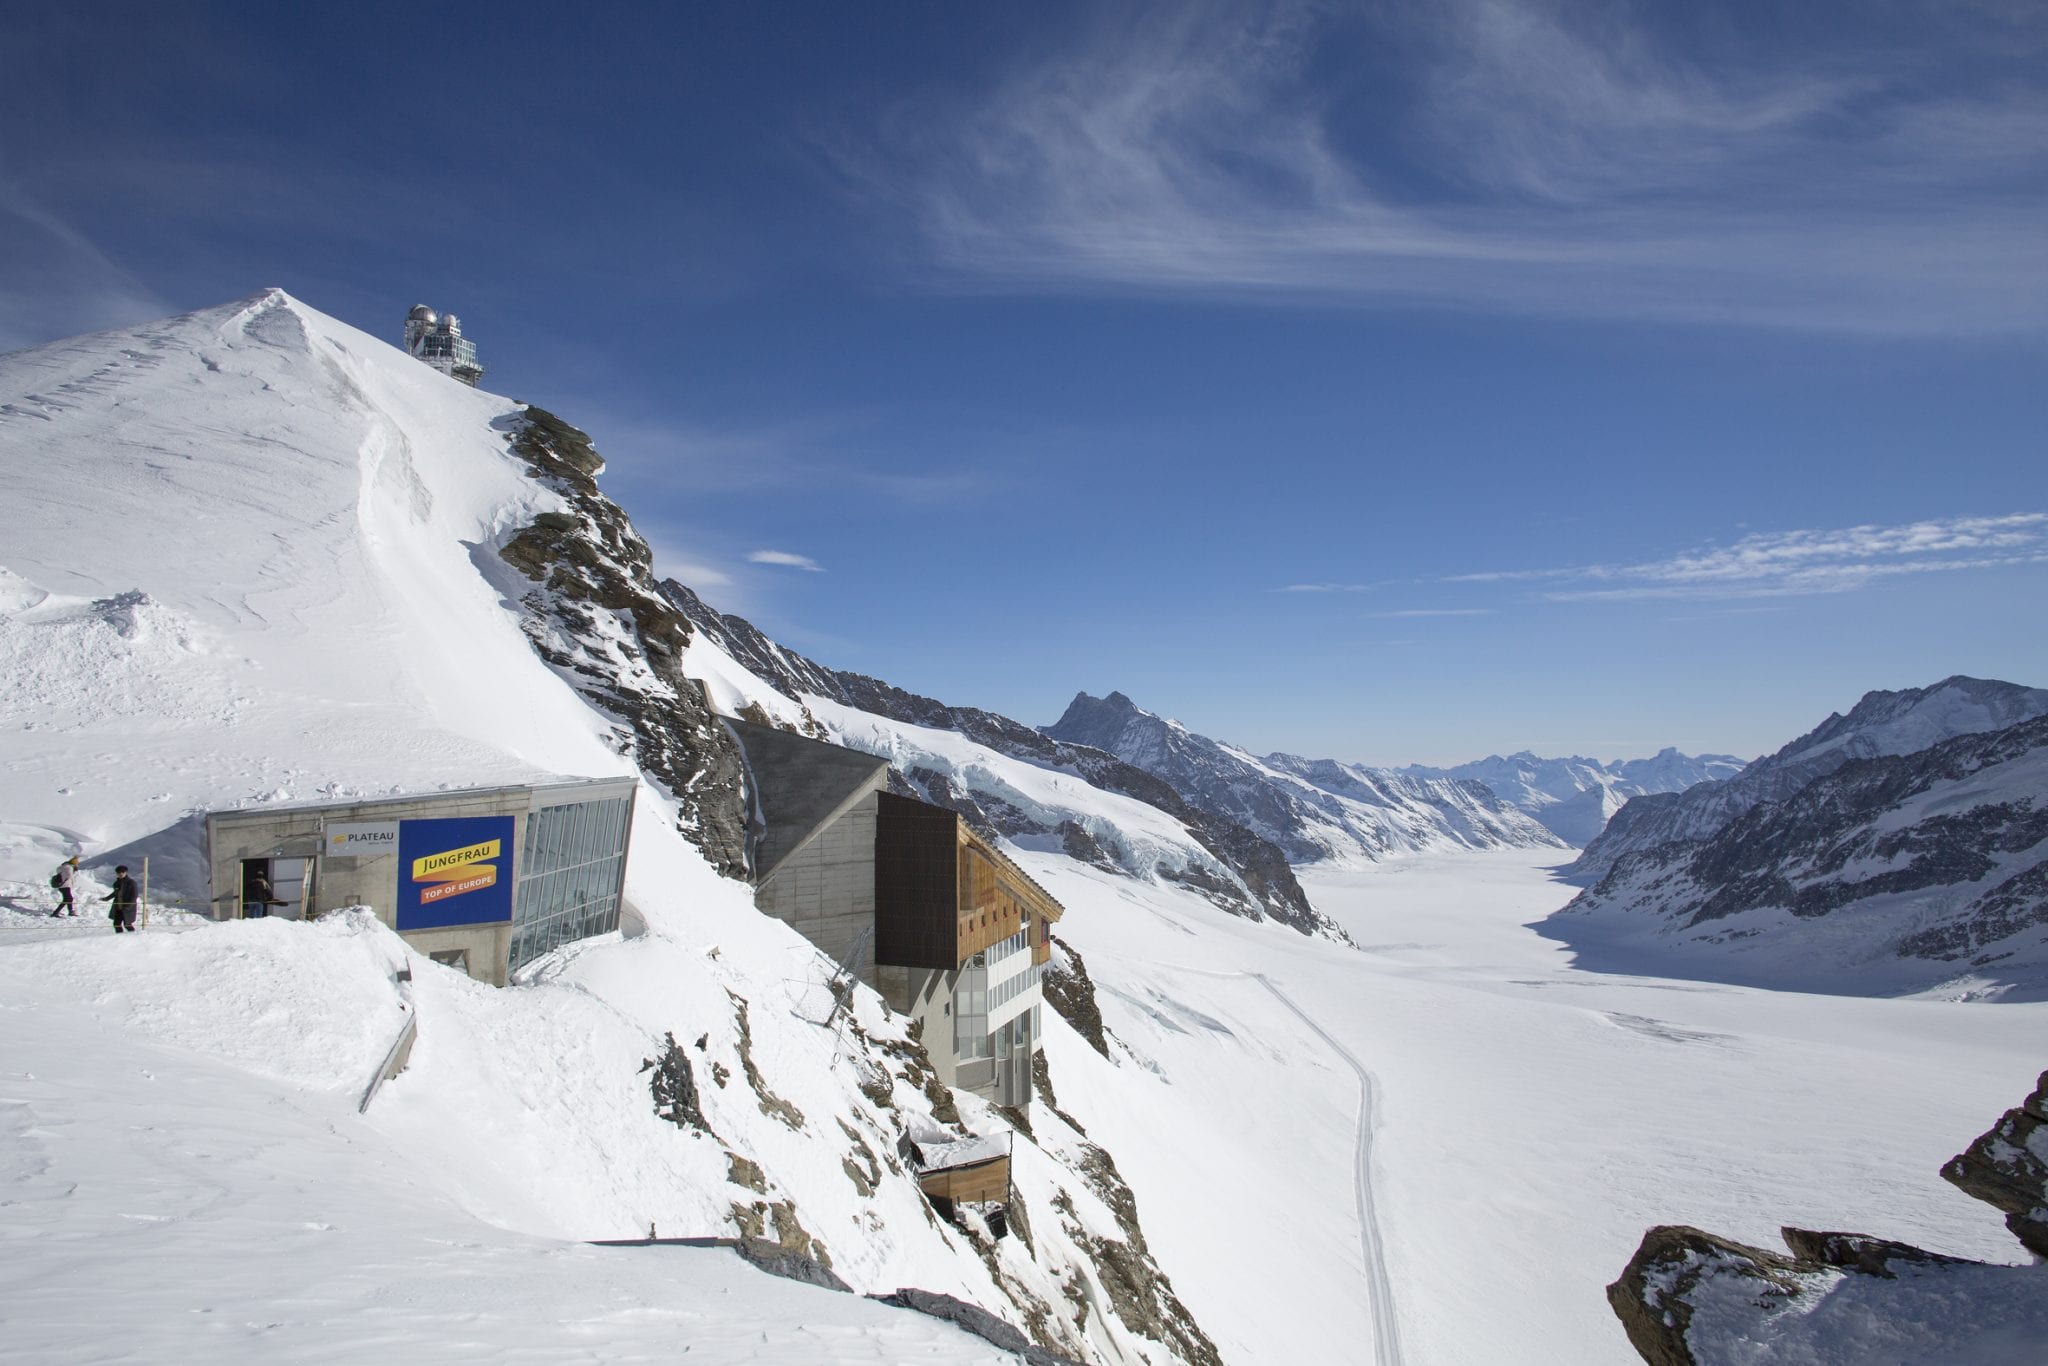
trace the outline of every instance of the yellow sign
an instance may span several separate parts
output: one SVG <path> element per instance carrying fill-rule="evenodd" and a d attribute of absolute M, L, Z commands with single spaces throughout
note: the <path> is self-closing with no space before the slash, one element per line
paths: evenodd
<path fill-rule="evenodd" d="M 460 848 L 416 858 L 412 862 L 412 880 L 438 882 L 462 879 L 479 871 L 475 865 L 497 858 L 501 853 L 502 841 L 494 839 Z"/>

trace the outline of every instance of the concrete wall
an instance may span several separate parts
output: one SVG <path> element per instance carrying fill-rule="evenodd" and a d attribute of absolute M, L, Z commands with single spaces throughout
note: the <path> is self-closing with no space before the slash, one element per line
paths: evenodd
<path fill-rule="evenodd" d="M 836 962 L 842 962 L 857 939 L 875 924 L 876 793 L 871 792 L 798 851 L 785 859 L 756 890 L 756 906 L 764 913 L 789 924 Z M 857 975 L 870 985 L 878 985 L 872 939 L 854 966 Z"/>
<path fill-rule="evenodd" d="M 962 1086 L 961 1068 L 956 1056 L 952 1003 L 959 972 L 884 965 L 877 969 L 876 987 L 892 1009 L 921 1025 L 921 1038 L 940 1081 L 949 1086 Z"/>

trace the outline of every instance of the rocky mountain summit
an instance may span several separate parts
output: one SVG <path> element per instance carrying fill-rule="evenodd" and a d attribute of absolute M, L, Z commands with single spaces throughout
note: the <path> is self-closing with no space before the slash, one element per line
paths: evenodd
<path fill-rule="evenodd" d="M 2032 1362 L 2048 1338 L 2048 1265 L 2002 1266 L 1971 1261 L 1868 1235 L 1786 1228 L 1780 1233 L 1791 1255 L 1751 1246 L 1685 1226 L 1651 1228 L 1607 1296 L 1636 1351 L 1653 1366 L 1710 1366 L 1733 1361 L 1861 1362 L 1865 1361 Z M 1941 1169 L 1942 1177 L 2005 1214 L 2007 1226 L 2036 1259 L 2048 1259 L 2048 1072 L 2043 1072 L 2033 1093 Z"/>
<path fill-rule="evenodd" d="M 1460 778 L 1407 776 L 1395 771 L 1280 754 L 1259 758 L 1144 710 L 1119 691 L 1098 699 L 1084 692 L 1077 695 L 1060 719 L 1043 730 L 1052 738 L 1104 750 L 1168 782 L 1199 809 L 1246 828 L 1282 849 L 1295 864 L 1347 857 L 1375 860 L 1394 853 L 1461 848 L 1558 847 L 1561 841 L 1523 813 L 1507 805 L 1481 783 Z"/>
<path fill-rule="evenodd" d="M 1194 803 L 1166 779 L 1100 748 L 1061 740 L 1001 715 L 978 708 L 953 706 L 857 673 L 834 670 L 776 644 L 744 618 L 716 611 L 684 585 L 670 579 L 661 585 L 665 600 L 728 655 L 791 700 L 824 699 L 873 716 L 959 734 L 990 750 L 1050 769 L 1071 772 L 1097 788 L 1143 801 L 1179 821 L 1202 847 L 1236 877 L 1229 880 L 1191 869 L 1168 875 L 1195 883 L 1214 903 L 1240 914 L 1271 918 L 1306 933 L 1340 934 L 1306 899 L 1283 849 L 1241 824 Z M 1050 826 L 990 792 L 976 792 L 967 782 L 913 765 L 903 776 L 921 798 L 959 811 L 982 831 L 1014 838 L 1053 839 L 1069 856 L 1116 870 L 1120 865 L 1089 832 L 1070 820 Z M 816 735 L 825 735 L 825 727 L 812 721 Z"/>
<path fill-rule="evenodd" d="M 1724 781 L 1699 783 L 1680 792 L 1634 798 L 1621 808 L 1566 873 L 1587 885 L 1601 879 L 1626 857 L 1674 841 L 1707 839 L 1755 805 L 1784 801 L 1815 780 L 1856 759 L 1908 754 L 1953 737 L 1997 730 L 2048 712 L 2048 690 L 1955 675 L 1927 688 L 1869 692 L 1845 715 L 1834 713 L 1813 730 Z"/>
<path fill-rule="evenodd" d="M 1692 949 L 1696 966 L 1712 975 L 1830 990 L 1908 992 L 1948 983 L 1978 994 L 2031 994 L 2048 988 L 2048 714 L 1994 731 L 1961 735 L 1912 753 L 1850 758 L 1780 800 L 1750 805 L 1704 838 L 1674 840 L 1626 855 L 1596 884 L 1547 921 L 1545 932 L 1575 943 L 1622 937 Z"/>
<path fill-rule="evenodd" d="M 1645 795 L 1679 792 L 1699 784 L 1730 779 L 1743 770 L 1745 762 L 1731 755 L 1708 754 L 1688 756 L 1669 746 L 1648 759 L 1605 761 L 1585 757 L 1545 758 L 1525 750 L 1509 756 L 1496 755 L 1446 769 L 1411 764 L 1395 771 L 1413 778 L 1447 778 L 1479 781 L 1503 801 L 1530 815 L 1565 842 L 1582 848 L 1596 838 L 1626 801 Z"/>

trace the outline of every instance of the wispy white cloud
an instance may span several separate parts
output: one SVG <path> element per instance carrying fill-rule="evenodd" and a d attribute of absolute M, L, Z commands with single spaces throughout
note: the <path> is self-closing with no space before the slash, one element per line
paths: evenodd
<path fill-rule="evenodd" d="M 750 563 L 795 568 L 811 572 L 823 572 L 822 566 L 809 557 L 789 552 L 769 549 L 751 551 L 746 558 Z"/>
<path fill-rule="evenodd" d="M 906 108 L 880 146 L 841 152 L 855 183 L 908 215 L 962 287 L 1244 294 L 1329 303 L 1416 305 L 1685 319 L 1868 332 L 1996 331 L 2039 326 L 2046 278 L 2048 251 L 2031 185 L 2048 144 L 2048 90 L 2017 44 L 2000 57 L 1976 47 L 1960 73 L 1942 63 L 1974 31 L 1927 7 L 1920 48 L 1892 39 L 1787 51 L 1730 37 L 1681 45 L 1643 9 L 1506 0 L 1373 7 L 1364 18 L 1305 0 L 1257 4 L 1182 1 L 1103 17 L 1065 48 L 1024 64 L 962 104 Z M 1373 70 L 1396 53 L 1402 82 Z"/>
<path fill-rule="evenodd" d="M 1364 583 L 1349 583 L 1324 582 L 1320 583 L 1299 583 L 1287 585 L 1271 591 L 1277 592 L 1317 594 L 1332 593 L 1356 593 L 1374 591 L 1379 585 Z"/>
<path fill-rule="evenodd" d="M 1450 617 L 1470 617 L 1494 615 L 1498 609 L 1488 608 L 1468 608 L 1450 609 L 1434 608 L 1430 609 L 1410 609 L 1379 612 L 1368 614 L 1372 619 L 1404 619 Z"/>
<path fill-rule="evenodd" d="M 973 501 L 999 491 L 1008 478 L 992 456 L 985 465 L 932 463 L 923 467 L 908 464 L 894 452 L 875 455 L 876 433 L 888 430 L 885 413 L 838 410 L 782 421 L 743 425 L 718 425 L 670 415 L 636 416 L 615 411 L 606 395 L 562 399 L 564 408 L 601 414 L 589 430 L 611 462 L 606 477 L 610 486 L 652 498 L 769 491 L 861 491 L 905 504 L 924 505 Z"/>
<path fill-rule="evenodd" d="M 0 352 L 102 329 L 136 324 L 177 311 L 109 256 L 88 235 L 38 201 L 18 185 L 0 179 L 0 259 L 8 260 L 10 269 L 0 273 Z"/>
<path fill-rule="evenodd" d="M 1445 581 L 1462 583 L 1561 582 L 1570 585 L 1543 589 L 1539 595 L 1549 601 L 1608 601 L 1765 598 L 1847 592 L 1896 576 L 1988 570 L 2048 562 L 2048 513 L 2020 513 L 1994 516 L 1932 519 L 1903 524 L 1753 533 L 1724 546 L 1711 546 L 1655 561 L 1457 575 Z"/>
<path fill-rule="evenodd" d="M 655 574 L 662 578 L 673 578 L 700 593 L 731 588 L 736 582 L 731 574 L 696 555 L 666 547 L 662 543 L 651 541 L 650 546 L 653 556 Z"/>

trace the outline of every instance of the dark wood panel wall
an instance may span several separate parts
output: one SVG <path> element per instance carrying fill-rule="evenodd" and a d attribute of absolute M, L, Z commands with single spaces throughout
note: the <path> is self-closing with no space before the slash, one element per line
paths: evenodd
<path fill-rule="evenodd" d="M 889 793 L 878 793 L 875 854 L 876 925 L 875 952 L 878 964 L 951 970 L 958 965 L 958 818 L 953 812 Z"/>

